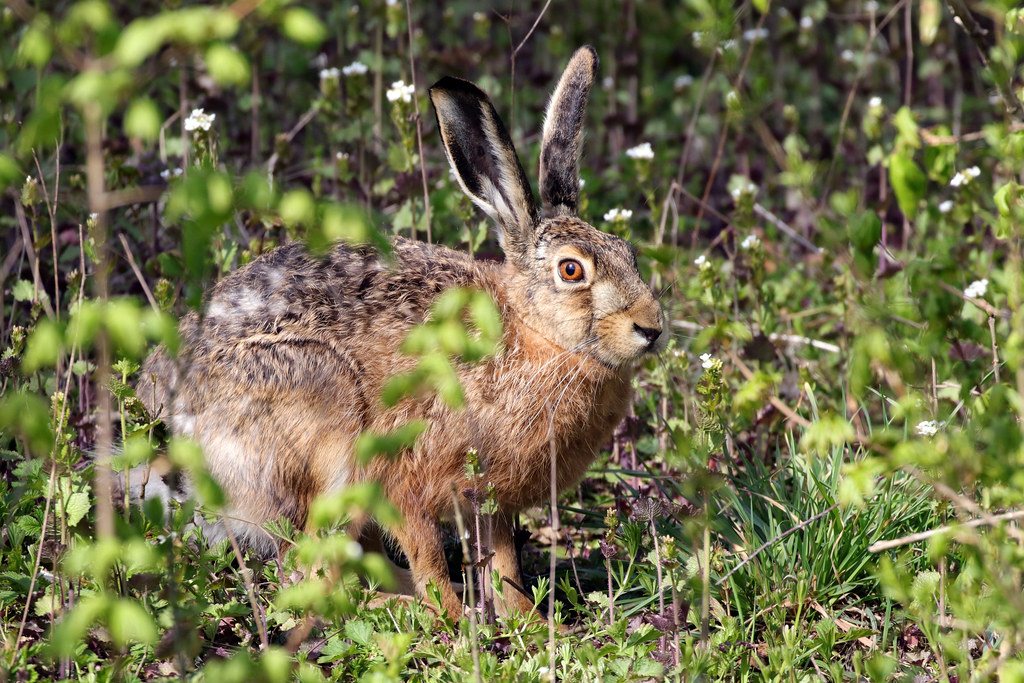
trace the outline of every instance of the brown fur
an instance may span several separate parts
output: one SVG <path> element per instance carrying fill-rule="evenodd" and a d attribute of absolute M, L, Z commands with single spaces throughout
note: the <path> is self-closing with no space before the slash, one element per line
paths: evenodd
<path fill-rule="evenodd" d="M 477 449 L 486 482 L 493 484 L 499 509 L 494 537 L 495 566 L 501 575 L 521 586 L 509 523 L 515 513 L 548 498 L 551 441 L 557 451 L 557 485 L 560 490 L 577 483 L 628 408 L 636 360 L 664 347 L 667 327 L 657 302 L 640 279 L 631 247 L 567 214 L 572 192 L 560 191 L 560 208 L 541 221 L 511 143 L 485 96 L 468 83 L 444 79 L 432 91 L 450 160 L 466 192 L 502 225 L 507 262 L 481 262 L 447 248 L 397 239 L 390 264 L 369 248 L 338 245 L 321 260 L 308 255 L 300 244 L 278 248 L 225 278 L 210 291 L 202 317 L 191 313 L 180 325 L 187 361 L 183 368 L 160 349 L 146 361 L 138 392 L 151 410 L 165 415 L 174 432 L 192 436 L 203 446 L 209 467 L 229 496 L 229 516 L 251 523 L 231 528 L 253 546 L 273 546 L 259 525 L 282 516 L 303 527 L 312 498 L 358 481 L 377 480 L 404 517 L 394 536 L 410 560 L 413 588 L 422 596 L 428 580 L 440 586 L 445 609 L 461 606 L 446 572 L 439 526 L 453 517 L 452 491 L 468 487 L 464 469 L 468 450 Z M 470 287 L 488 292 L 498 304 L 505 328 L 500 353 L 485 362 L 457 368 L 467 405 L 455 411 L 434 395 L 409 398 L 388 409 L 379 400 L 388 378 L 414 366 L 416 359 L 399 352 L 408 329 L 424 321 L 435 298 L 452 287 Z M 572 59 L 548 113 L 572 128 L 567 148 L 547 152 L 546 167 L 575 179 L 583 101 L 577 87 L 589 88 L 597 61 L 586 48 Z M 415 418 L 430 423 L 411 450 L 394 459 L 377 458 L 364 467 L 353 461 L 352 444 L 362 430 L 388 432 Z M 558 265 L 567 258 L 580 263 L 587 277 L 573 283 L 559 276 Z M 458 145 L 488 156 L 486 171 L 472 164 Z M 530 602 L 511 589 L 505 597 L 524 610 Z M 470 125 L 480 109 L 494 115 L 482 125 Z"/>

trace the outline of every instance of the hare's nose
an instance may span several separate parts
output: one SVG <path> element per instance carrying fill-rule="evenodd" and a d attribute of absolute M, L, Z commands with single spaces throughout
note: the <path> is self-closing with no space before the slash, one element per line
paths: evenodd
<path fill-rule="evenodd" d="M 652 345 L 660 336 L 662 332 L 661 327 L 657 328 L 645 327 L 638 324 L 634 323 L 633 327 L 635 332 L 647 341 L 648 345 Z"/>

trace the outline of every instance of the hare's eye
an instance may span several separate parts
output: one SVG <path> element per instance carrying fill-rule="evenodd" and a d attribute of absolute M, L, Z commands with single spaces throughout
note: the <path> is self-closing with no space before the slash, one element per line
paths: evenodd
<path fill-rule="evenodd" d="M 558 264 L 559 275 L 564 281 L 577 282 L 583 279 L 584 271 L 582 264 L 578 261 L 573 259 L 565 259 Z"/>

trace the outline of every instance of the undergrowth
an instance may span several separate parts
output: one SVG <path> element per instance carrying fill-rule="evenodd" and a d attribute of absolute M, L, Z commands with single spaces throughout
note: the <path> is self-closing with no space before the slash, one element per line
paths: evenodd
<path fill-rule="evenodd" d="M 283 2 L 218 4 L 8 1 L 0 17 L 0 170 L 0 514 L 0 669 L 3 680 L 576 680 L 1024 680 L 1024 537 L 1017 523 L 1024 494 L 1024 317 L 1021 313 L 1024 111 L 1018 96 L 1022 14 L 1010 3 L 725 1 L 522 3 Z M 673 322 L 673 342 L 637 379 L 634 408 L 578 488 L 563 494 L 555 525 L 548 509 L 523 514 L 524 566 L 541 615 L 554 589 L 554 633 L 539 615 L 437 615 L 427 602 L 378 598 L 391 581 L 386 562 L 340 531 L 356 515 L 393 519 L 394 512 L 371 484 L 316 501 L 308 535 L 281 523 L 267 530 L 281 541 L 278 556 L 263 558 L 232 542 L 204 544 L 196 515 L 217 517 L 224 496 L 193 443 L 172 437 L 133 392 L 141 361 L 157 343 L 175 348 L 177 323 L 214 280 L 280 244 L 300 239 L 319 251 L 338 239 L 386 248 L 389 235 L 413 236 L 494 258 L 497 244 L 446 168 L 425 89 L 444 74 L 471 78 L 492 96 L 529 167 L 536 165 L 540 119 L 551 82 L 575 47 L 595 45 L 603 63 L 589 114 L 580 215 L 637 245 L 640 265 Z M 193 497 L 181 504 L 129 506 L 111 473 L 151 462 L 193 482 Z M 480 549 L 460 547 L 458 530 L 450 547 L 454 574 L 496 592 Z M 366 452 L 400 451 L 410 434 L 365 435 Z M 420 344 L 445 349 L 436 329 L 423 329 Z M 438 391 L 459 391 L 429 377 Z"/>

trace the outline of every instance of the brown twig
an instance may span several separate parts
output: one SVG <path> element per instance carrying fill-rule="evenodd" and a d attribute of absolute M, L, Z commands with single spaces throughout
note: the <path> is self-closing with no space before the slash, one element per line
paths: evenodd
<path fill-rule="evenodd" d="M 429 245 L 432 241 L 431 220 L 431 210 L 429 196 L 428 182 L 423 149 L 422 124 L 418 98 L 415 94 L 418 90 L 415 63 L 411 7 L 411 0 L 406 0 L 407 23 L 409 46 L 409 59 L 412 85 L 414 90 L 413 102 L 414 106 L 416 132 L 424 202 L 426 230 L 426 240 Z M 415 225 L 413 225 L 413 233 L 415 236 Z"/>
<path fill-rule="evenodd" d="M 986 43 L 987 32 L 978 25 L 967 3 L 963 0 L 947 0 L 947 5 L 954 16 L 955 20 L 965 31 L 967 35 L 974 45 L 984 68 L 990 71 L 992 79 L 1007 110 L 1019 121 L 1024 121 L 1024 106 L 1012 88 L 1008 79 L 1000 77 L 1005 74 L 995 72 L 988 58 L 988 51 L 989 47 Z"/>
<path fill-rule="evenodd" d="M 996 523 L 1024 518 L 1024 510 L 1017 510 L 990 516 L 986 518 L 978 518 L 962 523 L 937 527 L 932 529 L 907 535 L 894 539 L 875 542 L 868 547 L 868 552 L 877 553 L 926 540 L 937 535 L 947 533 L 954 534 L 961 529 L 972 529 L 984 526 L 991 526 Z"/>
<path fill-rule="evenodd" d="M 158 313 L 160 312 L 156 301 L 135 260 L 128 242 L 123 233 L 119 233 L 119 237 L 130 266 L 143 289 L 145 295 L 153 310 Z"/>
<path fill-rule="evenodd" d="M 228 520 L 224 518 L 222 522 L 231 545 L 239 567 L 253 614 L 253 616 L 260 638 L 262 650 L 267 650 L 269 646 L 269 641 L 265 624 L 257 603 L 251 571 L 245 562 L 234 533 Z"/>

